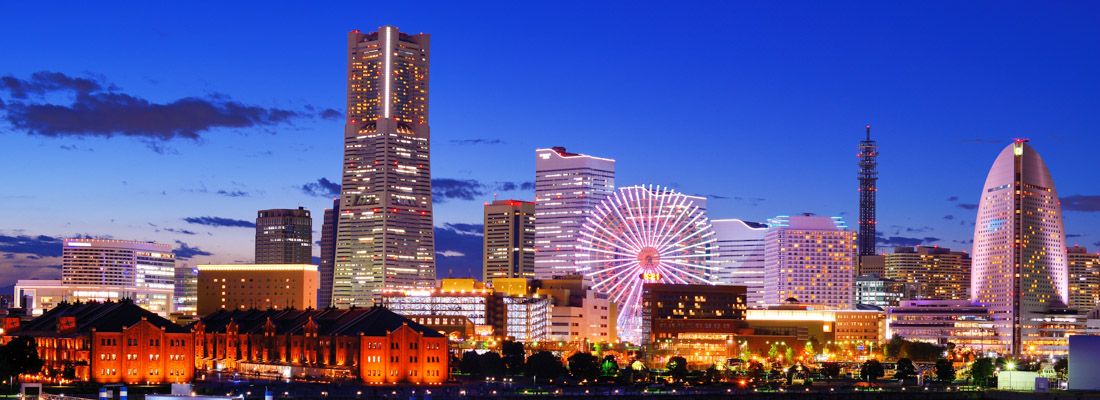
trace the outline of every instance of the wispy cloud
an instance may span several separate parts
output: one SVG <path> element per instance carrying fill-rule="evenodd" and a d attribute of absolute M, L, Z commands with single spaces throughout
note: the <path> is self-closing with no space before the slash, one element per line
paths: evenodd
<path fill-rule="evenodd" d="M 202 225 L 216 227 L 232 227 L 255 228 L 255 223 L 251 221 L 227 218 L 210 216 L 202 216 L 200 217 L 188 217 L 182 218 L 185 222 L 198 225 Z"/>
<path fill-rule="evenodd" d="M 340 195 L 341 189 L 341 185 L 331 181 L 323 177 L 316 181 L 307 183 L 301 186 L 301 191 L 305 194 L 311 196 L 326 198 L 330 199 Z"/>

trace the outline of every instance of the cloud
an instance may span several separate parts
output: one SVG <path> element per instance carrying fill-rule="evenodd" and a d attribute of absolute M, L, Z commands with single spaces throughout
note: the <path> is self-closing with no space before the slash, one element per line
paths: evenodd
<path fill-rule="evenodd" d="M 960 203 L 956 205 L 962 209 L 970 210 L 974 210 L 978 208 L 978 204 L 968 203 Z"/>
<path fill-rule="evenodd" d="M 1066 211 L 1091 212 L 1100 211 L 1100 195 L 1073 195 L 1061 198 L 1062 205 L 1062 209 Z"/>
<path fill-rule="evenodd" d="M 239 190 L 233 189 L 235 190 L 219 190 L 215 193 L 221 195 L 228 197 L 247 197 L 251 195 L 246 192 Z"/>
<path fill-rule="evenodd" d="M 434 229 L 437 254 L 436 262 L 438 277 L 472 277 L 480 279 L 482 274 L 483 242 L 481 235 L 483 227 L 479 224 L 447 223 L 442 226 L 438 226 Z"/>
<path fill-rule="evenodd" d="M 1068 233 L 1064 236 L 1068 239 L 1069 238 L 1075 238 L 1082 237 L 1085 235 L 1079 234 L 1070 234 Z"/>
<path fill-rule="evenodd" d="M 264 127 L 290 123 L 297 119 L 320 117 L 330 119 L 332 109 L 318 113 L 308 110 L 294 110 L 279 108 L 270 108 L 237 102 L 224 95 L 209 95 L 202 97 L 186 97 L 162 103 L 121 92 L 119 88 L 96 79 L 71 77 L 59 72 L 37 72 L 25 80 L 9 76 L 0 77 L 0 90 L 9 93 L 2 118 L 17 130 L 33 135 L 52 137 L 112 137 L 117 135 L 159 141 L 166 141 L 179 138 L 196 140 L 203 133 L 213 129 Z M 55 98 L 67 94 L 68 104 L 48 102 L 47 98 Z M 152 149 L 156 151 L 166 149 L 155 144 Z"/>
<path fill-rule="evenodd" d="M 174 242 L 180 246 L 172 251 L 178 260 L 188 260 L 196 256 L 209 256 L 214 255 L 197 247 L 191 247 L 186 243 L 178 240 Z"/>
<path fill-rule="evenodd" d="M 315 182 L 310 182 L 301 186 L 301 191 L 307 195 L 311 196 L 320 197 L 331 199 L 340 195 L 341 189 L 341 185 L 337 183 L 330 181 L 326 178 L 322 177 Z"/>
<path fill-rule="evenodd" d="M 466 180 L 445 178 L 432 179 L 432 190 L 433 202 L 442 203 L 448 200 L 454 199 L 461 200 L 471 200 L 486 195 L 484 185 L 475 180 L 470 179 Z"/>
<path fill-rule="evenodd" d="M 164 231 L 169 232 L 182 234 L 189 235 L 194 235 L 198 234 L 196 232 L 184 229 L 168 228 L 163 228 Z"/>
<path fill-rule="evenodd" d="M 463 257 L 466 255 L 463 253 L 458 251 L 452 250 L 446 250 L 444 251 L 437 251 L 436 254 L 443 257 Z"/>
<path fill-rule="evenodd" d="M 443 227 L 461 235 L 479 236 L 483 236 L 484 229 L 484 225 L 480 224 L 456 223 L 445 223 Z"/>
<path fill-rule="evenodd" d="M 948 203 L 949 202 L 953 202 L 958 201 L 959 197 L 957 196 L 951 196 L 947 198 Z"/>
<path fill-rule="evenodd" d="M 255 228 L 255 223 L 251 221 L 209 216 L 203 216 L 201 217 L 187 217 L 183 218 L 184 221 L 193 224 L 217 227 L 232 227 Z"/>
<path fill-rule="evenodd" d="M 0 235 L 0 253 L 26 254 L 41 257 L 60 257 L 62 254 L 62 238 L 43 235 L 33 236 L 24 235 L 14 236 Z"/>
<path fill-rule="evenodd" d="M 915 246 L 923 244 L 929 244 L 941 241 L 941 238 L 931 237 L 925 237 L 921 238 L 897 236 L 891 236 L 887 237 L 879 236 L 877 239 L 877 244 L 885 246 Z"/>
<path fill-rule="evenodd" d="M 493 145 L 504 144 L 505 142 L 500 139 L 474 138 L 476 139 L 453 139 L 448 142 L 456 145 Z"/>
<path fill-rule="evenodd" d="M 330 108 L 321 111 L 318 116 L 323 119 L 338 119 L 343 117 L 343 113 L 334 109 Z"/>
<path fill-rule="evenodd" d="M 954 220 L 956 217 L 953 215 L 946 215 L 942 218 L 945 220 Z"/>
<path fill-rule="evenodd" d="M 534 183 L 529 181 L 525 182 L 511 182 L 506 181 L 502 182 L 496 182 L 495 189 L 499 191 L 505 191 L 528 190 L 533 190 L 535 186 Z"/>

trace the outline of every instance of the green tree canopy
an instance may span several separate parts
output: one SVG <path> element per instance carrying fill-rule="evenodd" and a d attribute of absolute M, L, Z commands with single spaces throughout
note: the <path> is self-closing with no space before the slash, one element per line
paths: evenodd
<path fill-rule="evenodd" d="M 911 379 L 916 376 L 916 371 L 915 366 L 911 360 L 907 358 L 902 358 L 897 361 L 896 366 L 895 378 L 902 380 Z"/>
<path fill-rule="evenodd" d="M 528 357 L 524 370 L 526 376 L 545 380 L 558 378 L 564 373 L 564 369 L 561 359 L 552 353 L 547 351 L 541 351 Z"/>
<path fill-rule="evenodd" d="M 947 359 L 941 358 L 935 361 L 935 373 L 938 380 L 945 382 L 953 382 L 956 378 L 956 372 L 952 362 Z"/>
<path fill-rule="evenodd" d="M 864 362 L 861 366 L 860 373 L 860 377 L 868 381 L 874 380 L 880 378 L 885 375 L 885 370 L 882 364 L 877 360 L 872 359 Z"/>
<path fill-rule="evenodd" d="M 0 346 L 0 375 L 6 379 L 21 374 L 33 374 L 41 371 L 44 362 L 38 356 L 36 343 L 33 338 L 25 337 L 16 337 L 6 345 Z"/>
<path fill-rule="evenodd" d="M 989 358 L 979 358 L 970 365 L 969 377 L 974 385 L 985 387 L 991 385 L 994 372 L 994 361 Z"/>
<path fill-rule="evenodd" d="M 597 358 L 590 353 L 584 352 L 577 352 L 568 358 L 567 361 L 569 372 L 572 377 L 582 380 L 593 380 L 599 376 L 600 372 L 600 367 Z"/>
<path fill-rule="evenodd" d="M 600 366 L 601 376 L 609 377 L 613 377 L 619 375 L 619 366 L 614 356 L 610 355 L 606 355 L 603 359 Z"/>
<path fill-rule="evenodd" d="M 687 361 L 684 357 L 680 356 L 674 356 L 669 359 L 666 366 L 671 376 L 677 379 L 681 379 L 686 376 L 688 372 L 687 365 Z"/>
<path fill-rule="evenodd" d="M 502 346 L 501 355 L 506 369 L 509 374 L 516 375 L 522 373 L 525 356 L 525 349 L 523 343 L 512 341 L 503 341 Z"/>

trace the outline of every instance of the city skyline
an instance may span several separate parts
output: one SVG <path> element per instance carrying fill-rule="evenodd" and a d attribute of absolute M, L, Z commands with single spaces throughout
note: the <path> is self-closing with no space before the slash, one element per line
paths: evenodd
<path fill-rule="evenodd" d="M 1072 59 L 1071 65 L 995 63 L 1002 73 L 965 83 L 993 61 L 965 59 L 978 71 L 953 70 L 930 59 L 957 57 L 988 39 L 949 17 L 940 17 L 947 28 L 966 32 L 959 45 L 940 52 L 928 44 L 907 43 L 925 58 L 919 65 L 933 71 L 912 79 L 932 87 L 922 91 L 891 79 L 906 70 L 900 57 L 880 62 L 886 72 L 836 73 L 849 62 L 827 59 L 838 87 L 811 82 L 816 75 L 795 67 L 769 71 L 789 55 L 756 47 L 767 43 L 704 20 L 688 27 L 691 33 L 722 32 L 705 44 L 756 57 L 751 62 L 722 53 L 690 68 L 722 67 L 735 62 L 745 78 L 720 78 L 716 84 L 735 93 L 719 98 L 684 89 L 642 95 L 627 78 L 666 68 L 687 67 L 674 62 L 642 67 L 634 57 L 621 57 L 614 65 L 639 71 L 620 77 L 606 67 L 584 67 L 587 74 L 612 80 L 596 88 L 613 91 L 618 103 L 606 115 L 576 114 L 571 104 L 539 112 L 534 105 L 578 99 L 537 80 L 565 81 L 548 67 L 535 68 L 540 59 L 507 62 L 518 71 L 495 80 L 480 71 L 492 63 L 461 52 L 480 52 L 457 37 L 463 28 L 482 34 L 519 27 L 463 27 L 432 18 L 397 17 L 403 10 L 386 10 L 376 19 L 329 18 L 308 27 L 309 52 L 298 54 L 300 63 L 271 67 L 275 73 L 236 67 L 215 72 L 181 56 L 202 50 L 188 47 L 151 52 L 148 67 L 123 66 L 105 56 L 71 68 L 20 43 L 4 43 L 3 50 L 14 56 L 0 75 L 8 78 L 0 89 L 0 147 L 11 149 L 0 165 L 16 174 L 3 194 L 5 226 L 0 232 L 0 288 L 14 284 L 13 276 L 39 278 L 59 277 L 61 237 L 88 235 L 173 244 L 181 264 L 251 262 L 254 232 L 249 221 L 259 209 L 305 207 L 315 213 L 313 240 L 320 240 L 321 217 L 338 186 L 343 87 L 340 83 L 342 35 L 355 28 L 368 30 L 388 24 L 413 32 L 429 32 L 448 47 L 433 60 L 433 164 L 436 195 L 437 277 L 480 275 L 481 205 L 495 196 L 533 201 L 534 149 L 556 146 L 617 161 L 616 186 L 654 183 L 708 198 L 709 218 L 761 221 L 781 213 L 808 211 L 855 221 L 857 199 L 853 148 L 865 123 L 875 124 L 875 138 L 881 149 L 878 209 L 882 246 L 925 244 L 969 251 L 978 192 L 990 155 L 1018 136 L 1032 137 L 1058 179 L 1069 243 L 1096 247 L 1099 199 L 1087 173 L 1095 167 L 1086 150 L 1100 143 L 1091 133 L 1100 122 L 1084 111 L 1095 107 L 1096 78 L 1085 73 L 1097 65 L 1100 45 L 1079 38 L 1097 30 L 1066 10 L 1045 10 L 1036 16 L 1040 23 L 1067 22 L 1064 29 L 1047 28 L 1047 40 L 1066 39 L 1052 49 L 1023 40 L 1032 31 L 992 19 L 979 21 L 1038 59 L 1044 52 Z M 70 133 L 25 111 L 43 101 L 38 94 L 63 97 L 74 93 L 91 102 L 107 101 L 105 93 L 120 93 L 168 106 L 190 97 L 226 110 L 229 104 L 260 108 L 240 122 L 213 121 L 196 127 L 167 127 L 153 135 L 127 133 L 125 122 Z M 880 8 L 880 21 L 836 33 L 835 40 L 851 39 L 850 54 L 883 44 L 853 37 L 900 18 L 901 9 Z M 136 27 L 169 42 L 214 40 L 207 32 L 181 40 L 182 25 L 141 23 Z M 639 22 L 592 29 L 621 29 L 626 37 L 666 25 L 657 18 L 643 15 Z M 660 140 L 679 127 L 695 130 L 711 146 Z M 800 31 L 773 39 L 818 58 L 827 46 L 807 45 L 798 39 Z M 265 88 L 279 72 L 297 77 L 305 72 L 332 76 L 295 86 L 283 82 Z M 124 32 L 107 29 L 85 39 L 88 48 L 103 51 Z M 490 127 L 466 116 L 474 107 L 488 109 L 504 123 Z M 1025 82 L 1038 79 L 1028 68 L 1065 75 L 1040 88 Z M 211 50 L 220 53 L 250 38 L 243 28 Z M 757 85 L 746 82 L 774 72 L 800 76 L 786 87 L 772 77 Z M 680 99 L 664 114 L 629 96 L 647 100 Z M 827 97 L 854 89 L 840 104 L 807 106 L 818 96 Z M 149 41 L 116 40 L 121 51 L 145 51 Z M 20 30 L 43 37 L 59 34 L 15 23 L 0 32 Z M 998 88 L 1004 99 L 967 95 L 966 91 Z M 785 166 L 764 174 L 753 166 L 788 158 Z M 530 84 L 531 98 L 518 99 L 509 85 Z M 777 19 L 779 11 L 765 7 L 739 11 Z M 914 40 L 917 31 L 901 29 L 890 38 Z M 1006 20 L 1023 12 L 1012 7 L 994 12 Z M 477 85 L 501 97 L 470 93 L 465 85 Z M 210 21 L 212 31 L 229 30 L 228 21 Z M 552 39 L 529 33 L 531 44 L 544 44 Z M 797 110 L 799 123 L 775 118 Z M 171 58 L 179 70 L 157 70 Z M 870 88 L 877 79 L 892 83 L 883 89 Z M 81 193 L 77 200 L 54 186 Z M 784 136 L 797 140 L 801 146 L 786 146 Z M 984 100 L 993 104 L 982 107 L 966 104 Z M 566 130 L 554 115 L 573 123 Z M 732 13 L 737 10 L 717 6 L 715 12 Z M 673 13 L 671 21 L 684 21 L 687 16 Z M 138 164 L 160 168 L 121 169 Z M 612 11 L 597 8 L 593 19 Z M 285 10 L 275 12 L 277 18 L 291 18 Z M 820 22 L 815 28 L 840 29 Z"/>

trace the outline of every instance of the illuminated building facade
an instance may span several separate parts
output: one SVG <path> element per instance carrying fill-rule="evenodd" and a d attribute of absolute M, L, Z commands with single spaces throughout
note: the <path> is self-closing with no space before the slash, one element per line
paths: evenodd
<path fill-rule="evenodd" d="M 770 305 L 781 304 L 792 298 L 804 303 L 826 305 L 842 309 L 853 308 L 856 253 L 856 233 L 846 230 L 840 217 L 825 217 L 808 214 L 789 216 L 780 216 L 769 221 L 769 229 L 765 237 L 765 301 Z"/>
<path fill-rule="evenodd" d="M 302 207 L 296 209 L 271 209 L 258 211 L 256 220 L 255 259 L 255 264 L 312 264 L 312 220 L 310 212 Z"/>
<path fill-rule="evenodd" d="M 671 356 L 684 356 L 690 365 L 710 365 L 724 362 L 738 354 L 734 339 L 740 331 L 744 335 L 746 326 L 746 289 L 740 286 L 696 284 L 691 285 L 679 284 L 651 283 L 643 286 L 643 310 L 642 343 L 647 349 L 652 361 L 663 365 Z"/>
<path fill-rule="evenodd" d="M 197 314 L 198 292 L 198 268 L 190 265 L 181 265 L 176 267 L 175 272 L 175 287 L 174 291 L 175 311 L 173 319 L 177 322 L 195 317 Z"/>
<path fill-rule="evenodd" d="M 711 220 L 715 234 L 717 255 L 714 260 L 718 268 L 716 277 L 718 282 L 725 285 L 744 286 L 747 290 L 747 304 L 751 307 L 761 307 L 765 305 L 765 236 L 767 232 L 767 225 L 765 224 L 734 219 Z"/>
<path fill-rule="evenodd" d="M 804 343 L 813 340 L 820 344 L 857 345 L 878 345 L 884 341 L 887 334 L 885 312 L 878 308 L 837 309 L 830 306 L 790 303 L 769 306 L 764 309 L 749 309 L 746 313 L 746 320 L 752 331 L 752 336 L 744 338 L 754 352 L 767 352 L 767 342 L 782 341 L 790 345 L 800 352 Z"/>
<path fill-rule="evenodd" d="M 150 242 L 104 239 L 71 238 L 63 240 L 62 263 L 62 284 L 73 288 L 73 299 L 102 301 L 130 298 L 138 305 L 165 317 L 173 312 L 174 300 L 175 256 L 170 245 Z"/>
<path fill-rule="evenodd" d="M 196 367 L 203 370 L 254 374 L 267 379 L 317 378 L 324 379 L 357 379 L 368 384 L 395 384 L 399 383 L 438 384 L 447 381 L 449 356 L 447 337 L 437 332 L 382 307 L 312 310 L 223 310 L 204 317 L 192 327 L 195 339 L 194 354 Z"/>
<path fill-rule="evenodd" d="M 484 206 L 483 265 L 483 278 L 488 284 L 499 278 L 534 278 L 535 242 L 535 203 L 516 200 L 497 200 Z"/>
<path fill-rule="evenodd" d="M 543 297 L 516 297 L 506 296 L 500 298 L 504 312 L 502 317 L 504 324 L 504 336 L 519 342 L 529 342 L 545 340 L 548 338 L 552 306 L 551 299 Z"/>
<path fill-rule="evenodd" d="M 887 315 L 891 337 L 900 336 L 908 340 L 925 342 L 941 345 L 952 343 L 958 348 L 965 348 L 980 354 L 995 353 L 1004 354 L 1006 341 L 999 337 L 989 308 L 972 303 L 968 300 L 905 300 L 897 307 L 888 309 Z"/>
<path fill-rule="evenodd" d="M 499 331 L 495 312 L 496 303 L 492 291 L 485 289 L 463 290 L 452 291 L 439 289 L 428 291 L 387 292 L 383 294 L 382 303 L 389 309 L 399 314 L 410 318 L 429 317 L 460 317 L 465 318 L 474 324 L 476 333 L 490 336 Z"/>
<path fill-rule="evenodd" d="M 875 274 L 859 275 L 855 280 L 856 296 L 855 304 L 868 305 L 883 308 L 897 306 L 901 300 L 909 299 L 913 298 L 916 292 L 915 285 L 887 278 L 883 278 Z"/>
<path fill-rule="evenodd" d="M 428 34 L 406 34 L 391 26 L 384 26 L 373 32 L 351 31 L 348 35 L 347 98 L 342 186 L 338 223 L 332 297 L 334 306 L 341 307 L 372 305 L 385 290 L 429 289 L 434 286 L 435 272 L 429 141 L 430 135 L 428 115 L 430 39 Z"/>
<path fill-rule="evenodd" d="M 995 322 L 998 335 L 1007 340 L 1007 355 L 1018 358 L 1036 355 L 1047 340 L 1041 336 L 1036 320 L 1049 310 L 1065 308 L 1068 302 L 1068 273 L 1064 230 L 1060 202 L 1049 171 L 1039 154 L 1024 140 L 1018 140 L 1002 149 L 991 168 L 981 193 L 974 234 L 971 292 L 972 300 L 989 308 Z"/>
<path fill-rule="evenodd" d="M 859 142 L 858 162 L 859 170 L 858 176 L 859 186 L 858 254 L 861 258 L 859 274 L 882 273 L 875 268 L 863 268 L 862 257 L 876 256 L 876 228 L 877 224 L 876 209 L 877 185 L 877 158 L 879 154 L 876 142 L 871 139 L 871 126 L 867 124 L 865 139 Z"/>
<path fill-rule="evenodd" d="M 219 310 L 258 309 L 317 308 L 316 299 L 319 278 L 316 264 L 233 264 L 229 265 L 198 265 L 198 300 L 197 307 L 199 315 L 208 315 Z"/>
<path fill-rule="evenodd" d="M 556 276 L 573 275 L 578 274 L 576 258 L 581 227 L 602 201 L 614 191 L 614 160 L 569 152 L 563 147 L 555 147 L 548 149 L 536 149 L 535 208 L 535 277 L 539 279 L 550 279 Z"/>
<path fill-rule="evenodd" d="M 33 320 L 22 322 L 16 317 L 6 317 L 2 339 L 5 344 L 15 337 L 30 337 L 35 339 L 39 356 L 44 363 L 43 371 L 46 376 L 59 376 L 61 371 L 71 367 L 77 381 L 104 384 L 150 384 L 187 383 L 192 380 L 194 372 L 194 344 L 191 332 L 180 326 L 127 300 L 118 302 L 62 303 Z"/>
<path fill-rule="evenodd" d="M 1100 254 L 1088 252 L 1086 248 L 1079 246 L 1074 246 L 1067 249 L 1067 254 L 1069 274 L 1068 284 L 1069 294 L 1069 307 L 1075 309 L 1081 314 L 1085 314 L 1095 309 L 1100 302 Z"/>
<path fill-rule="evenodd" d="M 593 290 L 588 287 L 581 276 L 565 276 L 554 279 L 534 281 L 536 295 L 552 299 L 549 340 L 573 343 L 584 341 L 592 343 L 613 342 L 617 339 L 615 319 L 618 315 L 616 303 L 610 301 L 607 295 Z"/>
<path fill-rule="evenodd" d="M 916 299 L 964 300 L 970 297 L 971 259 L 967 252 L 954 251 L 948 248 L 925 246 L 915 247 L 896 247 L 892 254 L 886 254 L 885 277 L 916 285 Z"/>
<path fill-rule="evenodd" d="M 318 267 L 319 275 L 318 303 L 319 308 L 325 308 L 333 305 L 332 301 L 333 277 L 335 265 L 336 243 L 336 239 L 338 232 L 337 227 L 339 212 L 340 201 L 338 197 L 333 202 L 332 208 L 325 209 L 324 211 L 320 243 L 320 258 Z"/>

